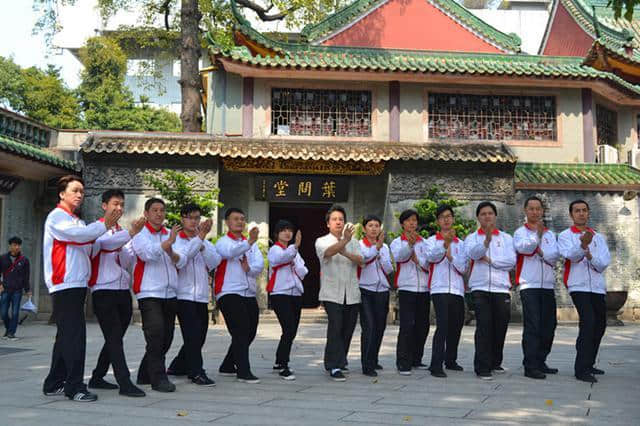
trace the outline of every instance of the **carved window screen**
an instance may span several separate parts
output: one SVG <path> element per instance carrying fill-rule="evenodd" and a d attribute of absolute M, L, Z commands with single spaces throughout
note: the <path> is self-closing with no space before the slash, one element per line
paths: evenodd
<path fill-rule="evenodd" d="M 429 93 L 428 103 L 429 120 L 429 138 L 435 139 L 458 140 L 557 140 L 557 123 L 555 98 L 548 96 L 501 96 Z"/>
<path fill-rule="evenodd" d="M 271 106 L 271 133 L 275 135 L 310 136 L 368 137 L 372 135 L 371 122 L 372 106 L 371 108 L 371 91 L 324 90 L 273 88 Z"/>
<path fill-rule="evenodd" d="M 617 112 L 611 110 L 601 105 L 596 105 L 596 119 L 597 141 L 598 145 L 615 145 L 618 143 L 617 128 Z"/>

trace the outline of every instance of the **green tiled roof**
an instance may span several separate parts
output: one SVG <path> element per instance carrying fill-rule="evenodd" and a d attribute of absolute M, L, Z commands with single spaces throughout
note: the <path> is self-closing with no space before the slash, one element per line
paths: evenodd
<path fill-rule="evenodd" d="M 506 34 L 486 23 L 453 0 L 424 0 L 429 2 L 446 14 L 457 20 L 472 31 L 506 51 L 515 52 L 520 51 L 521 39 L 515 34 Z M 339 29 L 344 27 L 359 17 L 389 0 L 357 0 L 316 24 L 308 25 L 302 30 L 302 34 L 307 40 L 312 41 L 322 38 Z"/>
<path fill-rule="evenodd" d="M 538 163 L 517 163 L 515 170 L 516 184 L 535 185 L 554 185 L 563 186 L 581 185 L 588 186 L 592 185 L 605 186 L 631 186 L 640 187 L 640 170 L 625 164 L 595 164 L 591 163 L 575 164 L 552 163 L 548 164 Z"/>
<path fill-rule="evenodd" d="M 584 58 L 525 55 L 453 53 L 449 52 L 436 52 L 366 48 L 349 48 L 325 46 L 308 46 L 304 49 L 284 52 L 274 57 L 255 56 L 245 47 L 239 47 L 225 52 L 212 47 L 213 53 L 241 63 L 268 68 L 290 68 L 316 70 L 346 70 L 383 71 L 417 73 L 437 73 L 483 75 L 508 75 L 549 78 L 602 79 L 615 84 L 635 94 L 640 94 L 640 88 L 611 73 L 600 71 L 582 64 Z"/>
<path fill-rule="evenodd" d="M 79 169 L 76 163 L 72 161 L 66 160 L 56 156 L 42 148 L 32 144 L 16 140 L 6 136 L 0 135 L 0 151 L 6 152 L 40 162 L 60 168 L 71 170 L 79 170 Z"/>

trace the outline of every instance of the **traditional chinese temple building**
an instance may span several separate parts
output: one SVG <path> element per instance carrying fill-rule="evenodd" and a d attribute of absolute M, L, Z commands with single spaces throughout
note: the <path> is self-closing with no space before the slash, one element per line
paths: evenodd
<path fill-rule="evenodd" d="M 620 22 L 590 11 L 593 4 L 599 12 L 604 0 L 556 0 L 539 56 L 521 53 L 518 35 L 506 34 L 489 25 L 452 0 L 358 0 L 317 24 L 304 28 L 297 43 L 284 42 L 256 31 L 233 2 L 235 48 L 222 49 L 209 40 L 212 67 L 204 70 L 207 134 L 174 134 L 114 132 L 91 132 L 82 146 L 83 173 L 87 183 L 87 215 L 98 213 L 100 192 L 115 186 L 126 190 L 128 210 L 140 214 L 145 197 L 152 194 L 142 175 L 169 167 L 196 177 L 196 190 L 219 186 L 223 204 L 243 208 L 252 222 L 259 224 L 264 243 L 276 220 L 287 217 L 301 227 L 304 236 L 302 253 L 311 271 L 305 281 L 305 307 L 317 306 L 319 270 L 312 242 L 326 231 L 324 212 L 335 201 L 346 207 L 349 221 L 356 222 L 370 212 L 383 217 L 387 230 L 398 230 L 396 215 L 422 197 L 433 184 L 447 193 L 470 203 L 461 211 L 472 218 L 477 200 L 493 200 L 499 207 L 499 225 L 510 233 L 523 222 L 522 202 L 535 193 L 547 203 L 547 222 L 557 232 L 570 225 L 567 208 L 571 199 L 584 198 L 591 204 L 593 226 L 607 236 L 614 260 L 608 272 L 610 288 L 630 290 L 625 316 L 640 316 L 639 213 L 640 170 L 624 162 L 638 153 L 637 125 L 640 108 L 640 87 L 637 83 L 636 32 L 623 32 Z M 570 318 L 573 312 L 569 296 L 560 284 L 557 291 L 561 318 Z"/>

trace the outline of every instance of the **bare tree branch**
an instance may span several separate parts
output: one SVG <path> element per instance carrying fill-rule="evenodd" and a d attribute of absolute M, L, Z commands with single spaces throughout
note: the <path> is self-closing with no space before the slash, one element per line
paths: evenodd
<path fill-rule="evenodd" d="M 271 15 L 268 13 L 274 6 L 272 2 L 268 9 L 256 3 L 251 0 L 236 0 L 236 3 L 241 6 L 245 7 L 255 12 L 261 20 L 266 22 L 280 20 L 284 19 L 288 15 L 297 10 L 300 7 L 298 6 L 291 7 L 283 11 Z"/>

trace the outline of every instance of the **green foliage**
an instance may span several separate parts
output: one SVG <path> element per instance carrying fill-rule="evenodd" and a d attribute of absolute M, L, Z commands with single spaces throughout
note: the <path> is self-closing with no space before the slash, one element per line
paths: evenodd
<path fill-rule="evenodd" d="M 34 67 L 23 69 L 8 58 L 0 57 L 0 103 L 33 119 L 41 122 L 52 127 L 61 128 L 74 128 L 81 127 L 80 109 L 72 90 L 66 87 L 60 76 L 58 69 L 50 65 L 45 71 Z"/>
<path fill-rule="evenodd" d="M 438 227 L 435 213 L 439 206 L 447 204 L 456 209 L 468 203 L 447 197 L 440 189 L 437 185 L 432 186 L 424 197 L 416 202 L 413 207 L 419 214 L 419 230 L 420 235 L 426 238 L 438 231 Z M 455 221 L 453 227 L 458 237 L 462 239 L 475 230 L 477 221 L 463 217 L 456 210 Z M 400 233 L 389 233 L 388 237 L 392 239 L 397 237 Z"/>
<path fill-rule="evenodd" d="M 635 8 L 640 5 L 640 0 L 610 0 L 607 6 L 611 8 L 614 12 L 615 19 L 617 19 L 623 16 L 627 20 L 631 22 L 634 16 Z"/>
<path fill-rule="evenodd" d="M 218 201 L 219 195 L 219 188 L 215 188 L 205 193 L 196 193 L 193 189 L 194 178 L 173 170 L 164 170 L 159 178 L 150 172 L 144 176 L 145 182 L 152 186 L 160 195 L 166 203 L 167 221 L 170 226 L 172 226 L 180 223 L 180 211 L 181 207 L 188 203 L 194 203 L 200 206 L 203 217 L 210 217 L 215 209 L 224 206 Z"/>

